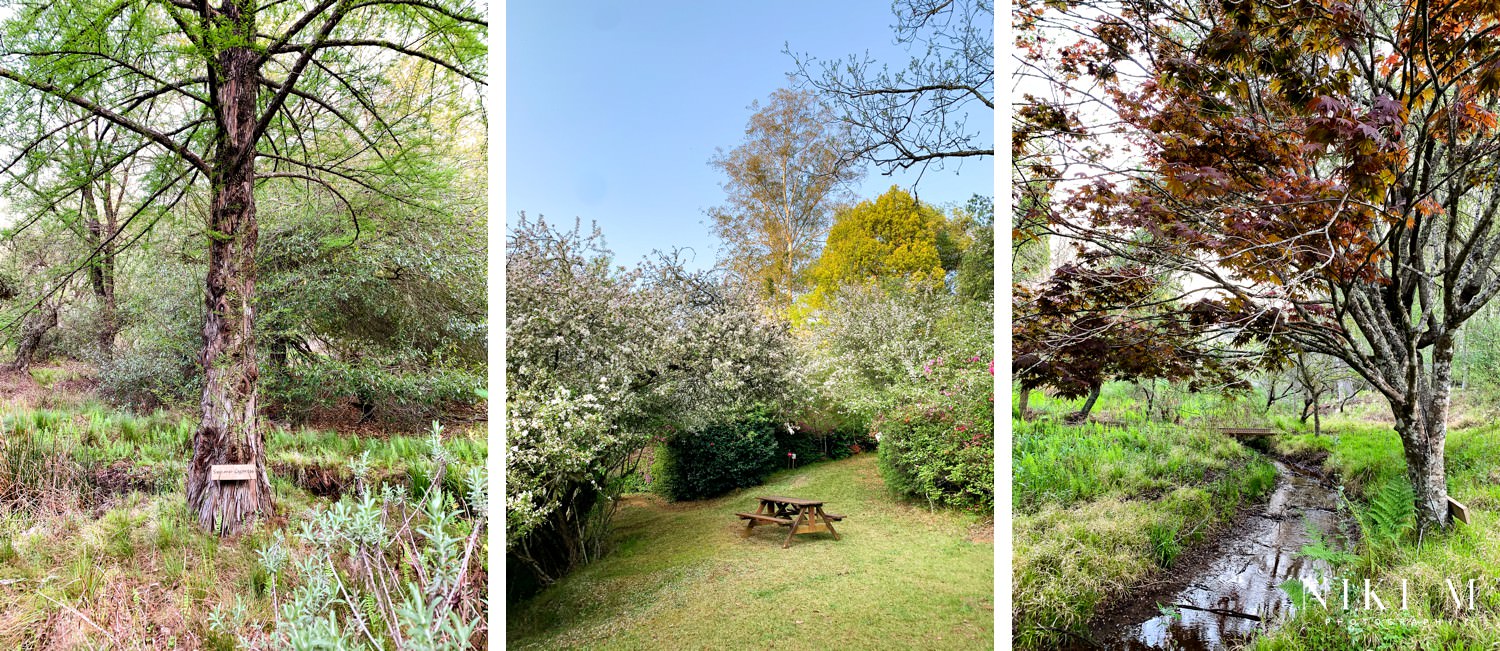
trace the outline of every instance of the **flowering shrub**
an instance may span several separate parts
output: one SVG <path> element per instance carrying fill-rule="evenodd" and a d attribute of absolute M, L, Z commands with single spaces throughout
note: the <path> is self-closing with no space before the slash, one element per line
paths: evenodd
<path fill-rule="evenodd" d="M 879 437 L 879 458 L 881 471 L 888 484 L 898 492 L 924 498 L 931 503 L 983 511 L 992 511 L 994 503 L 994 441 L 992 368 L 987 357 L 974 355 L 956 362 L 940 358 L 931 359 L 923 366 L 925 398 L 884 412 L 871 424 Z"/>
<path fill-rule="evenodd" d="M 810 326 L 802 340 L 809 375 L 820 395 L 867 420 L 880 413 L 921 398 L 930 387 L 932 370 L 923 366 L 939 358 L 965 359 L 979 353 L 989 360 L 993 340 L 993 307 L 989 302 L 967 300 L 939 291 L 890 283 L 884 285 L 844 286 Z"/>
<path fill-rule="evenodd" d="M 778 427 L 769 410 L 762 407 L 750 411 L 735 419 L 667 437 L 657 454 L 653 473 L 655 489 L 672 500 L 688 500 L 714 497 L 735 489 L 757 485 L 779 466 L 776 432 Z"/>
<path fill-rule="evenodd" d="M 523 216 L 513 227 L 507 242 L 506 336 L 507 340 L 507 555 L 538 584 L 546 584 L 599 553 L 630 456 L 650 443 L 650 434 L 667 430 L 698 431 L 758 404 L 787 405 L 797 383 L 790 333 L 745 291 L 714 272 L 692 272 L 670 255 L 629 268 L 614 265 L 598 231 L 560 230 Z"/>

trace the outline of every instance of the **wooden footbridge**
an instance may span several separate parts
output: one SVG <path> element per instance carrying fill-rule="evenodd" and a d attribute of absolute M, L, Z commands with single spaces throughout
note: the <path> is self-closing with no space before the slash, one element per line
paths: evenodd
<path fill-rule="evenodd" d="M 1216 429 L 1221 433 L 1239 439 L 1255 438 L 1271 436 L 1277 434 L 1278 430 L 1271 428 L 1233 427 L 1220 427 Z"/>

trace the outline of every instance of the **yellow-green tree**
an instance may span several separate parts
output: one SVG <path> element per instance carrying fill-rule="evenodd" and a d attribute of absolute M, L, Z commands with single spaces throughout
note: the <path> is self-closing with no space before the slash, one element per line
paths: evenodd
<path fill-rule="evenodd" d="M 867 200 L 837 213 L 821 256 L 809 272 L 814 285 L 813 304 L 818 304 L 841 285 L 902 278 L 918 285 L 942 286 L 948 269 L 959 257 L 957 249 L 961 246 L 947 220 L 939 210 L 916 199 L 909 193 L 894 185 L 875 200 Z"/>

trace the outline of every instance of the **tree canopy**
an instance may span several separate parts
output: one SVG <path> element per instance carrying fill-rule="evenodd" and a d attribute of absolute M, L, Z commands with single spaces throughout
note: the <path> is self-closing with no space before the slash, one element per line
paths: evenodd
<path fill-rule="evenodd" d="M 849 132 L 833 123 L 829 111 L 812 92 L 778 89 L 764 107 L 752 103 L 753 114 L 745 129 L 746 142 L 726 152 L 721 149 L 710 164 L 725 175 L 726 205 L 709 210 L 715 234 L 723 241 L 724 258 L 731 269 L 753 286 L 776 307 L 786 308 L 805 287 L 804 275 L 828 229 L 832 213 L 848 195 L 848 185 L 861 175 L 860 169 L 841 160 L 842 153 L 849 147 Z"/>
<path fill-rule="evenodd" d="M 918 285 L 941 287 L 946 277 L 945 261 L 955 268 L 961 250 L 946 216 L 934 207 L 919 202 L 910 193 L 893 185 L 889 190 L 874 200 L 867 200 L 838 212 L 821 255 L 810 272 L 817 295 L 826 296 L 845 284 L 898 279 Z"/>
<path fill-rule="evenodd" d="M 1057 91 L 1049 97 L 1030 97 L 1018 131 L 1048 140 L 1051 160 L 1038 162 L 1041 176 L 1060 175 L 1064 165 L 1091 178 L 1066 188 L 1066 197 L 1049 208 L 1054 232 L 1197 278 L 1193 290 L 1212 297 L 1240 327 L 1292 340 L 1300 350 L 1339 358 L 1389 401 L 1405 451 L 1423 526 L 1447 524 L 1444 454 L 1456 332 L 1500 291 L 1493 263 L 1500 254 L 1500 196 L 1494 192 L 1500 149 L 1494 109 L 1500 90 L 1493 54 L 1500 49 L 1495 10 L 1470 3 L 1299 3 L 1190 1 L 1052 4 L 1024 2 L 1016 7 L 1022 68 Z"/>

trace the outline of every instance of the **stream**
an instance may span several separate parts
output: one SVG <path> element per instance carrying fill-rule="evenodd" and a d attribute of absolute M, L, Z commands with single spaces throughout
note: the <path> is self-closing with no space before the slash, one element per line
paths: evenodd
<path fill-rule="evenodd" d="M 1287 579 L 1298 578 L 1326 593 L 1332 572 L 1326 563 L 1301 556 L 1299 550 L 1312 541 L 1308 531 L 1310 525 L 1331 541 L 1339 526 L 1337 490 L 1324 485 L 1320 480 L 1273 459 L 1279 475 L 1273 495 L 1221 539 L 1209 560 L 1181 576 L 1181 588 L 1154 600 L 1172 608 L 1173 613 L 1154 612 L 1128 619 L 1101 642 L 1106 649 L 1149 649 L 1216 650 L 1228 648 L 1259 633 L 1267 622 L 1274 623 L 1294 609 L 1287 594 L 1278 587 Z"/>

